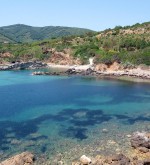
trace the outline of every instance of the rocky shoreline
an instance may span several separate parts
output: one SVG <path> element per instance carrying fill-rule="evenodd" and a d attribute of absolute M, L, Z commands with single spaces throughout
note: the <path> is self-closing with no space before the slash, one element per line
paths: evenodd
<path fill-rule="evenodd" d="M 82 76 L 86 76 L 103 77 L 103 76 L 106 77 L 124 77 L 137 78 L 146 80 L 150 80 L 150 71 L 145 71 L 138 69 L 125 70 L 117 71 L 97 71 L 93 68 L 89 68 L 85 70 L 78 69 L 72 68 L 69 69 L 65 71 L 57 72 L 40 72 L 42 71 L 33 72 L 32 75 L 41 75 L 58 76 L 68 76 L 75 75 Z"/>
<path fill-rule="evenodd" d="M 131 135 L 130 136 L 130 145 L 133 150 L 132 154 L 130 156 L 126 156 L 126 155 L 120 152 L 121 153 L 115 153 L 112 155 L 97 155 L 94 157 L 89 157 L 85 155 L 83 155 L 75 160 L 72 160 L 72 161 L 71 165 L 150 165 L 150 133 L 144 132 L 136 132 Z M 0 165 L 35 165 L 39 164 L 38 162 L 38 158 L 36 158 L 36 156 L 29 152 L 23 152 L 23 153 L 16 155 L 0 163 Z M 64 163 L 61 155 L 59 155 L 59 158 L 55 162 L 47 161 L 43 164 L 40 165 L 70 165 Z"/>
<path fill-rule="evenodd" d="M 58 69 L 63 71 L 44 72 L 40 71 L 33 72 L 32 75 L 37 75 L 62 76 L 69 76 L 73 75 L 84 76 L 105 77 L 118 78 L 136 78 L 150 81 L 150 69 L 143 69 L 139 67 L 131 68 L 122 68 L 122 66 L 116 63 L 112 64 L 112 68 L 107 68 L 108 66 L 103 65 L 105 64 L 100 64 L 96 66 L 90 65 L 69 66 L 63 65 L 55 65 L 44 63 L 40 61 L 30 61 L 26 62 L 18 62 L 6 64 L 1 64 L 0 67 L 0 71 L 14 70 L 35 69 L 47 68 L 52 69 Z"/>
<path fill-rule="evenodd" d="M 36 69 L 48 67 L 46 66 L 48 65 L 39 61 L 30 61 L 28 62 L 17 62 L 10 64 L 6 64 L 0 65 L 0 71 L 13 70 L 17 70 L 32 69 Z"/>

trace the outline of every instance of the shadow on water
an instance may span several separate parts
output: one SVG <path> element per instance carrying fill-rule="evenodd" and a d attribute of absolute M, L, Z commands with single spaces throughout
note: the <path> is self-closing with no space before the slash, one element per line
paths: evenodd
<path fill-rule="evenodd" d="M 150 121 L 150 118 L 142 116 L 136 116 L 132 117 L 127 115 L 109 114 L 106 114 L 101 110 L 80 109 L 65 109 L 55 115 L 44 115 L 34 119 L 26 121 L 21 122 L 5 121 L 1 121 L 0 124 L 0 146 L 1 150 L 7 150 L 10 148 L 6 147 L 12 143 L 8 140 L 8 138 L 23 139 L 27 137 L 28 140 L 32 140 L 37 141 L 41 139 L 45 139 L 49 138 L 47 136 L 31 137 L 29 135 L 37 132 L 41 123 L 45 121 L 51 121 L 58 122 L 55 124 L 60 124 L 59 132 L 59 136 L 63 136 L 69 138 L 73 138 L 79 140 L 83 140 L 88 138 L 87 133 L 89 126 L 94 126 L 94 125 L 109 121 L 109 120 L 114 119 L 120 120 L 123 124 L 127 124 L 131 125 L 139 121 Z M 46 146 L 40 149 L 44 152 L 46 150 Z M 15 136 L 9 137 L 8 135 L 12 134 L 11 133 Z"/>

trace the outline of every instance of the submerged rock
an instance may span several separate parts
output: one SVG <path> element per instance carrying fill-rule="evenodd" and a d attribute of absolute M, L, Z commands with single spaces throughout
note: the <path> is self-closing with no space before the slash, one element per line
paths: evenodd
<path fill-rule="evenodd" d="M 31 165 L 33 163 L 34 159 L 34 155 L 32 153 L 28 152 L 23 152 L 23 153 L 16 155 L 0 163 L 0 165 Z"/>
<path fill-rule="evenodd" d="M 108 133 L 109 131 L 108 130 L 104 128 L 103 130 L 102 128 L 102 133 Z"/>

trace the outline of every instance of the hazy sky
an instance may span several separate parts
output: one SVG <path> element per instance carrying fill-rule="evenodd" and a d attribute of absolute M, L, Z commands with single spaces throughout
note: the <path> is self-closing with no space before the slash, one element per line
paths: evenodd
<path fill-rule="evenodd" d="M 95 30 L 102 30 L 106 28 L 110 28 L 119 25 L 131 25 L 140 22 L 150 21 L 150 0 L 0 0 L 0 26 L 15 24 L 25 24 L 33 26 L 47 26 L 51 25 L 56 26 L 61 26 L 80 27 L 87 28 Z"/>

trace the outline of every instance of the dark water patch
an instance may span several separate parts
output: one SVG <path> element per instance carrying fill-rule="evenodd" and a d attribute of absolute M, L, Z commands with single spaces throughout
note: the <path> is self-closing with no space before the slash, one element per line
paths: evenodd
<path fill-rule="evenodd" d="M 6 151 L 9 150 L 9 147 L 5 146 L 0 148 L 2 151 Z"/>
<path fill-rule="evenodd" d="M 88 136 L 86 134 L 87 131 L 89 126 L 93 126 L 97 124 L 100 124 L 104 122 L 108 121 L 112 119 L 112 117 L 113 116 L 104 114 L 102 110 L 98 110 L 82 109 L 65 109 L 58 113 L 58 115 L 65 117 L 64 116 L 68 118 L 67 120 L 70 126 L 71 124 L 72 126 L 66 129 L 67 128 L 62 127 L 60 131 L 60 135 L 65 135 L 63 136 L 75 138 L 81 140 L 88 138 Z"/>
<path fill-rule="evenodd" d="M 132 125 L 133 124 L 140 121 L 150 121 L 150 118 L 142 116 L 134 116 L 132 117 L 127 115 L 109 114 L 105 114 L 103 110 L 96 110 L 84 109 L 80 108 L 82 109 L 65 109 L 58 113 L 59 114 L 53 115 L 49 114 L 40 116 L 40 117 L 30 120 L 23 121 L 23 122 L 3 121 L 0 122 L 0 133 L 1 131 L 0 138 L 0 145 L 4 144 L 8 144 L 7 138 L 11 139 L 9 138 L 11 137 L 7 137 L 8 134 L 13 133 L 14 135 L 15 136 L 11 138 L 22 139 L 30 135 L 30 134 L 37 133 L 39 129 L 40 124 L 41 124 L 46 121 L 49 121 L 58 122 L 62 124 L 60 128 L 61 129 L 60 133 L 64 132 L 65 136 L 76 138 L 81 140 L 82 139 L 87 138 L 86 131 L 88 130 L 89 126 L 93 126 L 98 124 L 102 124 L 103 122 L 107 122 L 116 118 L 124 123 Z M 43 139 L 47 139 L 47 136 L 41 136 L 37 137 L 30 137 L 30 140 L 39 141 L 37 140 Z M 67 128 L 66 129 L 66 124 L 71 126 L 71 127 Z M 67 123 L 63 125 L 63 122 Z"/>
<path fill-rule="evenodd" d="M 150 121 L 150 118 L 149 117 L 139 116 L 135 118 L 129 118 L 128 121 L 129 124 L 133 124 L 137 122 L 144 121 L 142 122 L 149 121 Z"/>
<path fill-rule="evenodd" d="M 102 122 L 107 122 L 114 119 L 114 117 L 121 121 L 125 124 L 129 124 L 131 125 L 139 121 L 150 121 L 150 118 L 142 116 L 133 117 L 126 115 L 110 114 L 106 114 L 101 110 L 80 109 L 65 109 L 55 115 L 43 115 L 37 118 L 30 120 L 21 122 L 5 121 L 0 122 L 0 132 L 1 130 L 0 139 L 0 145 L 5 144 L 10 144 L 7 140 L 7 135 L 11 133 L 15 134 L 14 135 L 14 138 L 18 139 L 22 139 L 26 137 L 29 136 L 30 137 L 28 139 L 36 141 L 43 139 L 47 139 L 47 136 L 31 137 L 29 135 L 34 134 L 32 133 L 37 133 L 38 130 L 40 125 L 41 124 L 45 121 L 50 121 L 59 122 L 60 129 L 61 135 L 63 131 L 65 136 L 66 134 L 66 137 L 70 137 L 75 138 L 82 140 L 86 138 L 88 138 L 87 137 L 86 133 L 90 125 L 91 126 L 92 126 L 104 123 Z M 66 125 L 62 125 L 64 121 L 67 124 L 71 126 L 68 129 Z"/>
<path fill-rule="evenodd" d="M 99 110 L 81 109 L 65 109 L 55 115 L 47 114 L 48 115 L 43 115 L 37 118 L 31 120 L 27 120 L 22 122 L 4 121 L 0 121 L 0 133 L 1 131 L 0 138 L 0 146 L 2 147 L 3 144 L 8 144 L 12 143 L 7 140 L 8 138 L 23 139 L 26 137 L 30 140 L 37 141 L 43 139 L 47 139 L 47 136 L 30 137 L 29 135 L 34 134 L 32 133 L 37 133 L 40 125 L 41 124 L 46 121 L 51 121 L 56 122 L 57 125 L 59 123 L 60 130 L 59 131 L 61 135 L 63 134 L 64 136 L 82 140 L 88 138 L 86 134 L 89 128 L 89 126 L 93 126 L 96 125 L 104 123 L 102 122 L 107 122 L 112 120 L 116 117 L 121 123 L 121 120 L 123 124 L 128 124 L 132 125 L 137 122 L 142 121 L 150 121 L 150 118 L 142 116 L 134 116 L 132 117 L 127 115 L 109 114 L 105 114 L 103 110 Z M 14 137 L 8 137 L 6 136 L 12 133 L 13 133 Z"/>
<path fill-rule="evenodd" d="M 28 138 L 30 140 L 31 140 L 35 141 L 48 139 L 48 137 L 44 135 L 36 137 L 32 137 Z"/>
<path fill-rule="evenodd" d="M 150 118 L 148 117 L 143 116 L 145 115 L 141 116 L 143 115 L 139 116 L 135 116 L 135 114 L 132 118 L 131 115 L 120 115 L 116 114 L 118 115 L 114 114 L 113 116 L 117 118 L 117 119 L 121 121 L 122 119 L 124 124 L 128 124 L 132 125 L 136 123 L 137 122 L 141 122 L 139 121 L 145 122 L 146 121 L 150 121 Z"/>
<path fill-rule="evenodd" d="M 45 145 L 40 148 L 40 149 L 42 153 L 45 153 L 47 151 L 47 147 Z"/>
<path fill-rule="evenodd" d="M 88 138 L 87 134 L 86 136 L 87 129 L 86 128 L 78 127 L 68 127 L 70 128 L 62 129 L 59 133 L 59 135 L 62 136 L 69 138 L 73 138 L 74 140 L 74 138 L 78 140 L 83 140 Z"/>
<path fill-rule="evenodd" d="M 7 141 L 8 138 L 7 137 L 8 134 L 12 133 L 14 134 L 14 138 L 17 139 L 23 139 L 27 136 L 29 136 L 29 135 L 37 132 L 39 128 L 38 125 L 47 120 L 52 119 L 52 116 L 50 115 L 44 115 L 40 117 L 35 119 L 22 122 L 5 121 L 0 122 L 0 127 L 1 125 L 0 130 L 1 134 L 0 135 L 0 146 L 2 146 L 4 144 L 12 143 Z M 41 138 L 48 138 L 45 136 L 41 136 L 43 137 L 38 137 Z M 35 139 L 33 140 L 37 140 L 39 139 Z M 8 130 L 9 127 L 9 132 Z"/>
<path fill-rule="evenodd" d="M 118 119 L 125 119 L 129 120 L 131 118 L 129 116 L 125 115 L 120 115 L 118 114 L 113 116 L 116 117 Z"/>

